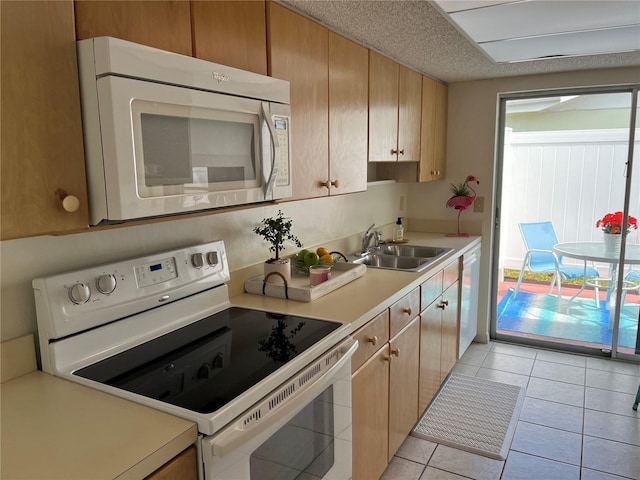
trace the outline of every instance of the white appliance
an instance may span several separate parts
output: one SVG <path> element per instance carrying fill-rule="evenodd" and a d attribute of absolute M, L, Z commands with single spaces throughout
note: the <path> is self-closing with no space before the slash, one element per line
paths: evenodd
<path fill-rule="evenodd" d="M 291 175 L 289 82 L 109 37 L 99 37 L 78 41 L 77 46 L 91 225 L 160 216 L 288 198 L 292 195 Z"/>
<path fill-rule="evenodd" d="M 481 246 L 478 245 L 463 255 L 462 274 L 462 282 L 460 296 L 460 320 L 459 339 L 458 358 L 461 358 L 475 337 L 477 333 L 478 299 L 478 292 L 480 280 L 480 266 Z"/>
<path fill-rule="evenodd" d="M 37 314 L 39 342 L 43 371 L 194 421 L 198 426 L 199 478 L 206 480 L 262 480 L 266 478 L 304 478 L 343 480 L 351 479 L 351 357 L 358 345 L 349 335 L 349 324 L 241 308 L 230 305 L 226 283 L 229 273 L 223 241 L 218 241 L 35 279 L 33 283 Z"/>

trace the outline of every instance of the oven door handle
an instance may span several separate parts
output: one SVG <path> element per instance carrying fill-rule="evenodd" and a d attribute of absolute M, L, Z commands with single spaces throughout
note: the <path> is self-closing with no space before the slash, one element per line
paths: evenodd
<path fill-rule="evenodd" d="M 210 443 L 212 456 L 221 458 L 230 453 L 250 440 L 276 426 L 279 428 L 284 425 L 283 419 L 291 419 L 330 385 L 336 381 L 335 374 L 348 362 L 358 346 L 357 340 L 349 339 L 338 348 L 343 357 L 322 376 L 301 392 L 290 397 L 265 417 L 250 428 L 244 429 L 239 428 L 234 424 L 211 438 Z M 296 403 L 295 407 L 291 407 L 292 402 Z"/>

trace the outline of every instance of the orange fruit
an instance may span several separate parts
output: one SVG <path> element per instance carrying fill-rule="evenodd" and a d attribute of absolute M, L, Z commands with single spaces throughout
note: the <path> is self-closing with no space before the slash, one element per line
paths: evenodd
<path fill-rule="evenodd" d="M 323 247 L 318 247 L 320 248 L 317 248 L 316 252 L 319 257 L 322 257 L 330 254 L 330 252 L 327 248 Z"/>
<path fill-rule="evenodd" d="M 334 257 L 330 254 L 325 254 L 320 257 L 320 263 L 327 265 L 330 265 L 334 263 Z"/>

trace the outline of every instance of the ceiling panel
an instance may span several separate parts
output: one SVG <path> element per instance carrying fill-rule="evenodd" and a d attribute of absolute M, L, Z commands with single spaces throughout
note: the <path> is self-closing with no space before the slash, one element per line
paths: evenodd
<path fill-rule="evenodd" d="M 460 2 L 453 0 L 434 0 L 442 10 L 449 9 L 445 13 L 453 24 L 463 32 L 496 62 L 519 61 L 544 57 L 553 57 L 579 55 L 590 55 L 638 50 L 640 41 L 636 26 L 640 28 L 640 2 L 635 0 L 530 0 L 502 3 L 481 4 L 471 3 L 467 0 Z M 463 5 L 472 9 L 459 10 Z M 562 34 L 556 37 L 549 37 L 554 34 Z"/>
<path fill-rule="evenodd" d="M 473 9 L 451 14 L 452 20 L 468 34 L 476 43 L 554 33 L 568 32 L 640 24 L 640 3 L 633 1 L 576 1 L 557 0 L 553 1 L 543 0 L 533 1 L 532 0 Z"/>
<path fill-rule="evenodd" d="M 547 58 L 558 56 L 577 56 L 599 54 L 603 54 L 628 50 L 640 50 L 640 26 L 625 27 L 532 37 L 494 42 L 485 43 L 480 45 L 495 62 L 508 62 Z"/>

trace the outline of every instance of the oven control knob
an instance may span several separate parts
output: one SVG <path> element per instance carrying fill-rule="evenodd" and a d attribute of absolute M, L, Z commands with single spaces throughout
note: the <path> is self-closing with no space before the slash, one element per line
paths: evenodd
<path fill-rule="evenodd" d="M 218 257 L 218 253 L 215 251 L 211 251 L 206 254 L 207 263 L 211 266 L 217 265 L 219 262 Z"/>
<path fill-rule="evenodd" d="M 81 283 L 77 283 L 71 287 L 68 292 L 70 300 L 75 304 L 84 304 L 90 299 L 91 295 L 91 291 L 88 285 Z"/>
<path fill-rule="evenodd" d="M 203 363 L 199 369 L 198 368 L 197 377 L 200 379 L 205 379 L 209 378 L 211 371 L 211 367 L 209 364 L 205 363 L 204 364 Z"/>
<path fill-rule="evenodd" d="M 115 276 L 111 274 L 104 274 L 99 276 L 96 280 L 96 289 L 101 293 L 105 295 L 109 295 L 116 289 L 117 283 Z"/>
<path fill-rule="evenodd" d="M 191 256 L 191 260 L 192 266 L 198 269 L 202 268 L 204 264 L 204 255 L 201 253 L 196 253 Z"/>

